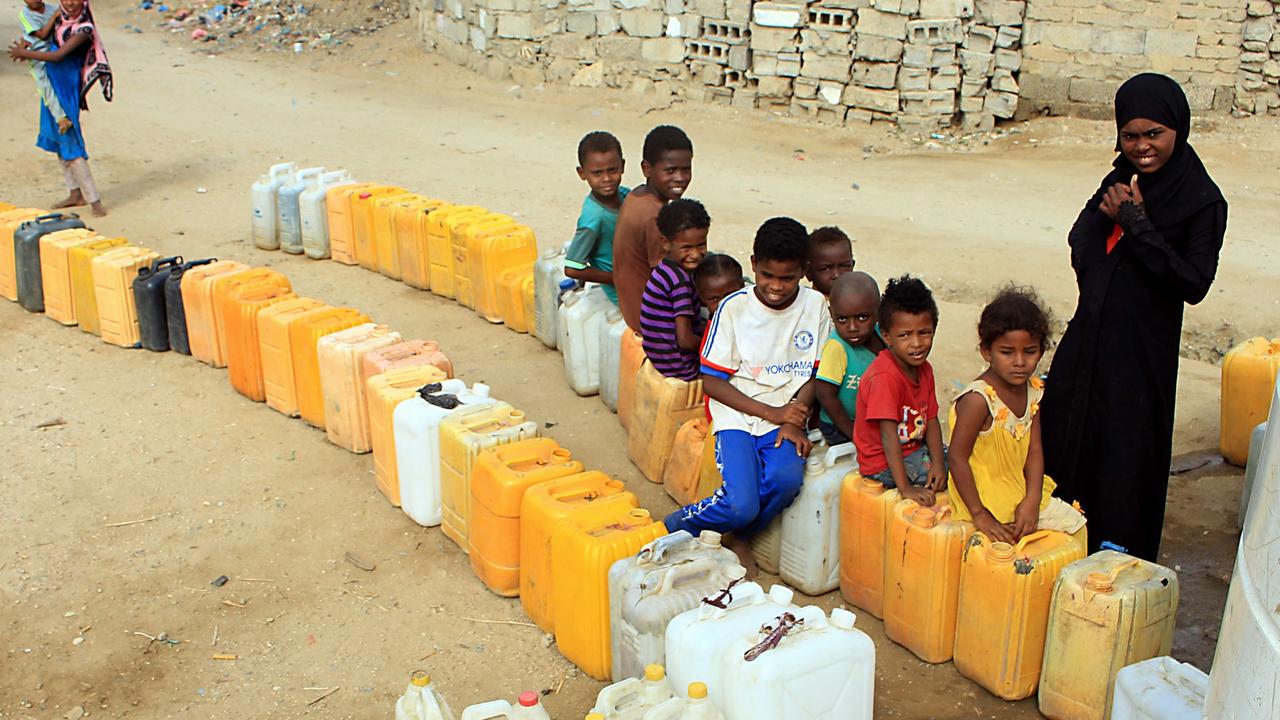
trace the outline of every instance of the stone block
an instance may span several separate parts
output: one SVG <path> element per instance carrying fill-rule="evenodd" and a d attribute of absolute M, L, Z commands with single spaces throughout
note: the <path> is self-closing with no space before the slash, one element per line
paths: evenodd
<path fill-rule="evenodd" d="M 604 65 L 598 62 L 581 67 L 572 77 L 569 84 L 575 87 L 581 87 L 596 88 L 601 87 L 604 83 Z"/>
<path fill-rule="evenodd" d="M 843 125 L 847 112 L 846 106 L 821 100 L 816 104 L 816 112 L 814 116 L 817 121 L 822 124 L 833 125 Z"/>
<path fill-rule="evenodd" d="M 738 70 L 731 68 L 726 68 L 724 72 L 725 86 L 735 88 L 749 88 L 753 90 L 758 86 L 758 80 L 754 78 L 748 77 L 748 72 Z"/>
<path fill-rule="evenodd" d="M 1084 26 L 1047 24 L 1040 29 L 1040 42 L 1047 44 L 1059 49 L 1075 52 L 1087 51 L 1092 43 L 1094 30 Z"/>
<path fill-rule="evenodd" d="M 731 21 L 745 23 L 749 22 L 751 18 L 751 0 L 725 0 L 725 18 Z"/>
<path fill-rule="evenodd" d="M 725 74 L 725 70 L 724 66 L 718 64 L 700 61 L 693 61 L 690 66 L 691 74 L 694 80 L 700 84 L 712 86 L 719 86 L 724 84 Z"/>
<path fill-rule="evenodd" d="M 725 43 L 731 45 L 746 44 L 750 42 L 752 34 L 749 24 L 717 19 L 705 18 L 702 23 L 703 37 L 706 39 Z"/>
<path fill-rule="evenodd" d="M 546 73 L 547 82 L 557 84 L 561 84 L 570 80 L 580 67 L 578 61 L 567 58 L 556 58 L 547 66 Z"/>
<path fill-rule="evenodd" d="M 902 67 L 898 72 L 897 77 L 897 88 L 903 92 L 914 91 L 924 91 L 929 89 L 930 73 L 927 69 L 906 67 Z"/>
<path fill-rule="evenodd" d="M 993 113 L 983 111 L 982 107 L 977 109 L 969 111 L 962 110 L 960 126 L 963 132 L 974 133 L 986 133 L 995 130 L 995 117 Z"/>
<path fill-rule="evenodd" d="M 487 50 L 488 39 L 481 28 L 472 26 L 469 31 L 469 38 L 471 46 L 478 52 L 482 53 Z"/>
<path fill-rule="evenodd" d="M 1270 52 L 1269 43 L 1258 41 L 1245 40 L 1241 43 L 1241 47 L 1245 52 L 1265 53 Z M 1150 43 L 1150 39 L 1148 39 L 1148 43 Z"/>
<path fill-rule="evenodd" d="M 728 88 L 722 88 L 710 87 L 706 89 L 706 100 L 709 104 L 728 105 L 738 105 L 738 91 L 732 90 Z M 754 109 L 754 96 L 744 95 L 743 99 L 751 99 L 750 109 Z"/>
<path fill-rule="evenodd" d="M 798 28 L 803 26 L 808 16 L 804 5 L 797 4 L 766 2 L 755 2 L 752 8 L 752 19 L 755 24 L 766 27 L 783 28 Z"/>
<path fill-rule="evenodd" d="M 897 86 L 898 65 L 894 63 L 878 63 L 859 61 L 853 64 L 851 83 L 871 88 L 892 89 Z"/>
<path fill-rule="evenodd" d="M 908 44 L 904 49 L 902 64 L 907 67 L 924 68 L 932 69 L 957 63 L 957 54 L 955 45 L 935 46 Z"/>
<path fill-rule="evenodd" d="M 726 5 L 725 0 L 693 0 L 689 5 L 689 9 L 705 18 L 720 20 L 726 19 Z"/>
<path fill-rule="evenodd" d="M 641 53 L 641 58 L 650 62 L 669 63 L 682 63 L 686 57 L 685 41 L 678 38 L 647 38 L 642 40 Z"/>
<path fill-rule="evenodd" d="M 1252 19 L 1244 23 L 1243 28 L 1243 37 L 1245 41 L 1269 42 L 1274 34 L 1275 30 L 1274 22 L 1269 19 Z"/>
<path fill-rule="evenodd" d="M 799 76 L 802 64 L 801 54 L 797 52 L 779 53 L 769 53 L 753 52 L 752 57 L 752 72 L 763 79 L 765 77 L 794 77 Z"/>
<path fill-rule="evenodd" d="M 843 99 L 843 104 L 853 107 L 887 113 L 895 113 L 899 110 L 900 92 L 893 90 L 870 89 L 851 85 L 846 88 Z"/>
<path fill-rule="evenodd" d="M 912 115 L 900 114 L 895 119 L 898 129 L 903 133 L 924 134 L 937 132 L 951 125 L 952 115 Z"/>
<path fill-rule="evenodd" d="M 1020 69 L 1022 61 L 1022 55 L 1019 51 L 998 49 L 995 54 L 995 68 L 1016 72 Z"/>
<path fill-rule="evenodd" d="M 902 112 L 907 115 L 918 116 L 950 115 L 955 112 L 956 104 L 956 93 L 952 91 L 910 91 L 901 93 L 901 102 Z"/>
<path fill-rule="evenodd" d="M 1277 11 L 1273 7 L 1273 3 L 1266 0 L 1249 0 L 1246 7 L 1247 15 L 1255 17 L 1266 17 Z"/>
<path fill-rule="evenodd" d="M 795 97 L 802 99 L 814 99 L 817 97 L 820 81 L 814 79 L 803 77 L 796 77 L 793 82 L 793 93 Z"/>
<path fill-rule="evenodd" d="M 1064 113 L 1070 102 L 1069 92 L 1070 78 L 1024 73 L 1020 77 L 1021 92 L 1020 96 L 1035 106 L 1034 112 L 1046 109 L 1056 114 Z"/>
<path fill-rule="evenodd" d="M 1020 43 L 1022 34 L 1020 28 L 1016 27 L 1004 26 L 999 28 L 996 39 L 996 48 L 1011 49 L 1017 47 Z"/>
<path fill-rule="evenodd" d="M 702 17 L 694 14 L 684 14 L 668 17 L 665 33 L 666 37 L 673 37 L 690 39 L 698 37 L 702 31 Z"/>
<path fill-rule="evenodd" d="M 749 30 L 749 44 L 752 50 L 763 52 L 791 52 L 799 49 L 800 35 L 798 31 L 790 28 L 784 29 L 774 28 L 752 25 Z"/>
<path fill-rule="evenodd" d="M 987 76 L 994 70 L 995 55 L 990 53 L 984 53 L 967 50 L 959 50 L 959 62 L 965 74 L 973 76 Z"/>
<path fill-rule="evenodd" d="M 692 40 L 687 42 L 687 55 L 692 59 L 724 65 L 728 64 L 728 54 L 729 46 L 722 43 L 704 40 Z"/>
<path fill-rule="evenodd" d="M 971 18 L 974 13 L 974 0 L 920 0 L 919 14 L 920 18 L 935 19 L 964 18 Z"/>
<path fill-rule="evenodd" d="M 1118 85 L 1117 81 L 1099 81 L 1080 78 L 1075 78 L 1070 81 L 1068 92 L 1068 97 L 1071 102 L 1110 106 L 1113 102 Z"/>
<path fill-rule="evenodd" d="M 1198 37 L 1197 33 L 1190 31 L 1158 30 L 1147 30 L 1145 42 L 1145 51 L 1149 53 L 1191 56 L 1196 55 Z"/>
<path fill-rule="evenodd" d="M 1015 93 L 1019 93 L 1019 85 L 1009 70 L 997 69 L 993 75 L 990 82 L 991 87 L 994 91 Z"/>
<path fill-rule="evenodd" d="M 622 11 L 620 19 L 623 32 L 630 36 L 645 38 L 657 38 L 664 35 L 664 15 L 660 10 L 634 9 Z"/>
<path fill-rule="evenodd" d="M 850 33 L 854 26 L 856 17 L 852 10 L 819 6 L 810 6 L 807 11 L 808 19 L 807 26 L 812 29 L 835 33 Z"/>
<path fill-rule="evenodd" d="M 642 54 L 642 39 L 622 35 L 613 35 L 611 36 L 597 38 L 595 42 L 596 51 L 599 58 L 612 61 L 634 61 L 640 59 Z"/>
<path fill-rule="evenodd" d="M 843 83 L 825 81 L 820 83 L 818 91 L 818 98 L 827 104 L 836 105 L 840 104 L 846 87 Z"/>
<path fill-rule="evenodd" d="M 984 97 L 980 96 L 966 96 L 962 95 L 959 99 L 959 111 L 963 113 L 973 113 L 982 111 L 984 104 Z"/>
<path fill-rule="evenodd" d="M 1262 73 L 1267 79 L 1274 80 L 1280 79 L 1280 59 L 1272 59 L 1263 64 Z"/>
<path fill-rule="evenodd" d="M 595 15 L 590 13 L 569 13 L 566 17 L 566 29 L 568 33 L 578 34 L 588 36 L 595 35 L 597 27 L 597 21 Z"/>
<path fill-rule="evenodd" d="M 851 50 L 852 37 L 851 33 L 831 32 L 815 30 L 811 28 L 805 28 L 800 31 L 800 46 L 804 51 L 814 50 L 829 53 L 849 54 Z"/>
<path fill-rule="evenodd" d="M 1027 3 L 1022 0 L 993 0 L 990 4 L 990 22 L 995 25 L 1002 26 L 1022 26 L 1026 11 Z"/>
<path fill-rule="evenodd" d="M 792 93 L 792 80 L 790 77 L 768 76 L 762 76 L 756 89 L 759 97 L 789 97 Z"/>
<path fill-rule="evenodd" d="M 971 25 L 963 42 L 963 47 L 968 50 L 980 53 L 991 53 L 994 51 L 997 34 L 997 30 L 993 28 L 979 25 Z"/>
<path fill-rule="evenodd" d="M 612 5 L 625 10 L 651 8 L 661 8 L 661 3 L 654 0 L 613 0 Z"/>
<path fill-rule="evenodd" d="M 1088 50 L 1100 54 L 1141 55 L 1145 50 L 1146 33 L 1142 31 L 1119 29 L 1095 29 L 1090 31 L 1091 38 Z"/>
<path fill-rule="evenodd" d="M 869 3 L 864 3 L 863 7 L 869 5 L 878 11 L 903 15 L 908 16 L 912 16 L 917 14 L 920 8 L 920 0 L 873 0 Z"/>
<path fill-rule="evenodd" d="M 734 89 L 731 96 L 731 105 L 736 108 L 753 110 L 757 108 L 757 95 L 753 89 Z"/>
<path fill-rule="evenodd" d="M 614 12 L 599 12 L 595 14 L 596 24 L 596 30 L 598 35 L 609 35 L 616 32 L 620 29 L 620 19 L 618 13 Z"/>
<path fill-rule="evenodd" d="M 980 97 L 985 95 L 988 90 L 986 78 L 975 78 L 963 76 L 960 87 L 960 94 L 962 98 L 969 97 Z"/>
<path fill-rule="evenodd" d="M 856 32 L 860 35 L 868 35 L 900 40 L 905 40 L 906 34 L 907 18 L 902 15 L 883 12 L 872 9 L 861 9 L 857 15 Z"/>
<path fill-rule="evenodd" d="M 929 82 L 929 89 L 936 91 L 955 91 L 959 89 L 961 84 L 961 76 L 959 66 L 948 66 L 936 70 L 931 74 Z"/>
<path fill-rule="evenodd" d="M 829 55 L 813 52 L 803 52 L 802 57 L 802 65 L 800 74 L 806 77 L 824 80 L 831 80 L 846 83 L 850 81 L 851 59 L 849 55 Z"/>
<path fill-rule="evenodd" d="M 663 5 L 663 12 L 667 15 L 679 15 L 685 13 L 685 5 L 684 0 L 664 0 Z"/>
<path fill-rule="evenodd" d="M 856 32 L 853 55 L 855 59 L 886 62 L 897 62 L 902 58 L 904 51 L 904 43 L 900 40 L 873 35 L 864 35 Z"/>
<path fill-rule="evenodd" d="M 1012 118 L 1017 110 L 1018 102 L 1018 94 L 1003 92 L 992 92 L 984 97 L 984 111 L 988 112 L 997 118 L 1006 119 Z"/>
<path fill-rule="evenodd" d="M 735 70 L 744 72 L 750 69 L 751 65 L 751 51 L 746 45 L 740 45 L 736 46 L 729 46 L 728 51 L 728 66 Z"/>
<path fill-rule="evenodd" d="M 960 43 L 963 39 L 962 27 L 960 19 L 931 19 L 927 20 L 916 20 L 910 21 L 906 24 L 907 42 L 911 44 L 936 45 L 952 45 Z"/>
<path fill-rule="evenodd" d="M 531 39 L 535 38 L 533 16 L 526 13 L 498 13 L 497 18 L 497 34 L 499 38 L 514 39 Z"/>

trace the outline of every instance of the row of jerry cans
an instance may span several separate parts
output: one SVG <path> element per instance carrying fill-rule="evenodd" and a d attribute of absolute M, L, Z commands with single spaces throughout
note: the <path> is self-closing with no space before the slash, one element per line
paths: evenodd
<path fill-rule="evenodd" d="M 723 716 L 709 698 L 706 684 L 700 681 L 689 683 L 683 696 L 674 693 L 662 665 L 652 664 L 645 666 L 643 677 L 630 677 L 602 689 L 592 710 L 586 716 L 586 720 L 721 720 Z"/>

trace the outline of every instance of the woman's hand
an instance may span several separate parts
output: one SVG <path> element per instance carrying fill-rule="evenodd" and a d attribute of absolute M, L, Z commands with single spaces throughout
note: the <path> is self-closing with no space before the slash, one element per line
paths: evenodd
<path fill-rule="evenodd" d="M 1099 209 L 1109 218 L 1113 220 L 1117 217 L 1118 210 L 1121 204 L 1126 201 L 1133 202 L 1133 195 L 1130 187 L 1120 183 L 1116 183 L 1107 190 L 1103 198 Z"/>
<path fill-rule="evenodd" d="M 1040 498 L 1033 498 L 1027 495 L 1015 508 L 1013 527 L 1013 533 L 1018 541 L 1037 530 L 1038 522 Z"/>
<path fill-rule="evenodd" d="M 12 61 L 17 62 L 24 59 L 27 59 L 26 52 L 30 45 L 25 39 L 20 38 L 13 41 L 8 48 L 8 54 Z"/>
<path fill-rule="evenodd" d="M 1009 527 L 998 522 L 990 512 L 984 508 L 982 511 L 973 515 L 973 522 L 976 530 L 983 533 L 989 540 L 1009 543 L 1016 542 L 1014 534 Z"/>

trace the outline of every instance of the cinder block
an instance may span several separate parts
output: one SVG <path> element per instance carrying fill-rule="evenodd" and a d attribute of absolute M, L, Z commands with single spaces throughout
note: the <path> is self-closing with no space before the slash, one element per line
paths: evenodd
<path fill-rule="evenodd" d="M 702 17 L 697 15 L 688 13 L 680 15 L 668 17 L 665 33 L 666 37 L 673 37 L 689 39 L 697 38 L 702 33 Z"/>
<path fill-rule="evenodd" d="M 976 52 L 969 50 L 959 50 L 959 60 L 965 74 L 973 76 L 985 76 L 990 74 L 994 68 L 995 54 Z"/>
<path fill-rule="evenodd" d="M 898 69 L 898 65 L 894 63 L 876 63 L 859 61 L 854 63 L 852 73 L 852 83 L 872 88 L 891 89 L 896 88 Z"/>
<path fill-rule="evenodd" d="M 1021 26 L 1026 13 L 1026 3 L 1022 0 L 991 0 L 989 4 L 989 22 L 994 25 L 1003 26 Z"/>
<path fill-rule="evenodd" d="M 995 54 L 995 67 L 1001 69 L 1007 70 L 1011 72 L 1016 72 L 1020 69 L 1022 61 L 1022 56 L 1020 52 L 1011 50 L 998 49 Z"/>
<path fill-rule="evenodd" d="M 664 34 L 664 16 L 660 10 L 634 9 L 621 12 L 621 27 L 625 33 L 634 37 L 649 38 L 658 38 Z"/>
<path fill-rule="evenodd" d="M 718 64 L 700 61 L 695 61 L 690 64 L 691 75 L 695 81 L 704 85 L 713 86 L 719 86 L 724 84 L 725 74 L 725 67 Z"/>
<path fill-rule="evenodd" d="M 663 12 L 668 15 L 679 15 L 685 13 L 685 5 L 684 0 L 664 0 L 663 5 Z"/>
<path fill-rule="evenodd" d="M 757 93 L 759 97 L 789 97 L 792 93 L 792 80 L 790 77 L 768 76 L 761 76 L 757 88 Z"/>
<path fill-rule="evenodd" d="M 904 15 L 883 12 L 867 8 L 858 11 L 857 15 L 856 32 L 860 35 L 870 35 L 899 40 L 905 40 L 907 19 Z"/>
<path fill-rule="evenodd" d="M 691 40 L 687 43 L 687 55 L 694 59 L 723 65 L 728 63 L 728 46 L 723 43 L 704 40 Z"/>
<path fill-rule="evenodd" d="M 864 124 L 869 125 L 875 122 L 882 122 L 894 125 L 896 113 L 890 113 L 878 112 L 862 108 L 850 107 L 847 113 L 844 124 L 848 126 Z"/>
<path fill-rule="evenodd" d="M 595 14 L 597 33 L 599 35 L 609 35 L 616 32 L 620 29 L 620 19 L 618 13 L 614 12 L 599 12 Z"/>
<path fill-rule="evenodd" d="M 929 88 L 930 74 L 927 69 L 907 67 L 901 67 L 898 72 L 897 77 L 897 88 L 903 92 L 916 91 L 927 91 Z"/>
<path fill-rule="evenodd" d="M 738 71 L 745 72 L 749 70 L 751 66 L 751 51 L 746 45 L 728 46 L 728 66 L 733 69 Z"/>
<path fill-rule="evenodd" d="M 830 105 L 839 105 L 842 100 L 846 85 L 841 83 L 823 81 L 819 86 L 818 91 L 818 98 L 824 103 Z"/>
<path fill-rule="evenodd" d="M 499 38 L 516 39 L 531 39 L 535 38 L 533 16 L 525 13 L 498 13 L 497 18 L 497 34 Z"/>
<path fill-rule="evenodd" d="M 1091 31 L 1090 51 L 1100 54 L 1140 55 L 1144 53 L 1146 33 L 1142 31 L 1112 28 L 1096 29 Z"/>
<path fill-rule="evenodd" d="M 752 50 L 763 52 L 789 52 L 798 50 L 800 37 L 799 32 L 792 28 L 782 29 L 752 25 L 749 29 L 749 44 Z"/>
<path fill-rule="evenodd" d="M 1054 114 L 1064 114 L 1070 105 L 1069 92 L 1070 79 L 1055 75 L 1029 74 L 1024 72 L 1020 77 L 1021 92 L 1020 96 L 1024 102 L 1019 103 L 1029 105 L 1029 114 L 1035 114 L 1045 109 Z"/>
<path fill-rule="evenodd" d="M 993 92 L 986 95 L 984 99 L 984 111 L 988 112 L 997 118 L 1006 119 L 1012 118 L 1017 109 L 1018 101 L 1018 95 L 1006 92 Z"/>
<path fill-rule="evenodd" d="M 706 90 L 706 100 L 709 104 L 730 105 L 734 100 L 737 92 L 728 88 L 720 87 L 708 87 Z"/>
<path fill-rule="evenodd" d="M 995 130 L 995 117 L 992 113 L 986 112 L 979 108 L 977 110 L 969 111 L 963 111 L 961 118 L 961 128 L 963 132 L 978 133 L 986 133 Z"/>
<path fill-rule="evenodd" d="M 960 43 L 963 39 L 961 23 L 960 19 L 932 19 L 910 21 L 906 24 L 907 42 L 911 44 L 938 45 L 952 45 Z"/>
<path fill-rule="evenodd" d="M 922 134 L 936 132 L 950 125 L 952 115 L 916 115 L 900 114 L 895 117 L 895 122 L 901 132 L 908 133 L 915 133 Z"/>
<path fill-rule="evenodd" d="M 819 31 L 811 28 L 805 28 L 800 30 L 800 47 L 806 51 L 813 50 L 829 53 L 849 54 L 851 52 L 852 34 L 850 33 Z"/>
<path fill-rule="evenodd" d="M 805 5 L 767 2 L 755 2 L 752 8 L 752 19 L 755 24 L 767 27 L 784 28 L 798 28 L 803 26 L 807 16 Z"/>
<path fill-rule="evenodd" d="M 598 57 L 602 59 L 614 61 L 634 61 L 640 59 L 642 55 L 642 40 L 624 35 L 613 35 L 597 38 L 595 44 Z"/>
<path fill-rule="evenodd" d="M 971 18 L 974 13 L 974 0 L 920 0 L 919 15 L 923 18 Z"/>
<path fill-rule="evenodd" d="M 855 36 L 854 51 L 853 55 L 855 59 L 885 62 L 897 62 L 903 57 L 904 49 L 904 43 L 900 40 L 873 35 L 867 35 L 857 32 Z"/>
<path fill-rule="evenodd" d="M 487 38 L 481 28 L 472 25 L 469 30 L 469 37 L 471 46 L 478 52 L 484 53 L 487 49 Z"/>
<path fill-rule="evenodd" d="M 749 24 L 708 18 L 702 22 L 703 37 L 708 40 L 720 42 L 731 45 L 748 44 L 753 36 Z M 785 30 L 780 32 L 785 34 Z"/>
<path fill-rule="evenodd" d="M 841 33 L 850 33 L 854 25 L 855 15 L 852 10 L 826 7 L 822 6 L 810 6 L 808 10 L 808 27 L 813 29 Z"/>
<path fill-rule="evenodd" d="M 566 17 L 566 30 L 570 33 L 590 36 L 596 34 L 597 22 L 595 15 L 591 13 L 569 13 Z"/>
<path fill-rule="evenodd" d="M 825 80 L 832 80 L 846 83 L 850 81 L 851 58 L 847 55 L 828 55 L 812 52 L 803 52 L 802 57 L 802 66 L 800 74 L 807 77 Z"/>
<path fill-rule="evenodd" d="M 770 53 L 752 52 L 752 72 L 762 78 L 767 76 L 788 77 L 795 77 L 800 74 L 801 64 L 801 53 Z"/>
<path fill-rule="evenodd" d="M 955 45 L 935 46 L 908 44 L 905 47 L 902 62 L 905 67 L 926 68 L 932 69 L 957 63 L 956 50 Z"/>
<path fill-rule="evenodd" d="M 746 71 L 738 70 L 731 68 L 725 68 L 725 86 L 735 88 L 747 88 L 753 91 L 758 87 L 758 79 L 749 77 Z"/>
<path fill-rule="evenodd" d="M 981 112 L 984 106 L 984 98 L 981 96 L 966 96 L 962 95 L 959 100 L 959 110 L 963 113 L 974 113 Z"/>
<path fill-rule="evenodd" d="M 757 106 L 757 97 L 754 89 L 744 89 L 740 88 L 732 91 L 731 100 L 731 104 L 734 108 L 755 110 Z"/>
<path fill-rule="evenodd" d="M 869 4 L 878 11 L 903 15 L 908 16 L 913 16 L 917 14 L 920 8 L 920 0 L 872 0 Z M 864 1 L 861 7 L 866 7 L 868 4 Z"/>
<path fill-rule="evenodd" d="M 929 89 L 936 91 L 955 91 L 959 89 L 961 82 L 961 76 L 959 66 L 947 66 L 936 70 L 931 74 L 929 84 Z"/>
<path fill-rule="evenodd" d="M 725 0 L 725 18 L 731 21 L 745 23 L 751 21 L 751 0 Z"/>
<path fill-rule="evenodd" d="M 981 53 L 991 53 L 994 51 L 997 34 L 997 30 L 993 28 L 979 25 L 971 25 L 966 35 L 963 43 L 963 47 L 968 50 Z"/>
<path fill-rule="evenodd" d="M 895 90 L 870 89 L 851 85 L 846 88 L 843 100 L 843 104 L 853 107 L 887 113 L 896 113 L 899 109 L 900 93 Z"/>
<path fill-rule="evenodd" d="M 912 91 L 901 93 L 902 112 L 907 115 L 921 116 L 940 115 L 950 115 L 955 112 L 956 102 L 956 93 L 952 91 Z"/>
<path fill-rule="evenodd" d="M 1022 33 L 1020 27 L 1003 26 L 998 29 L 996 40 L 996 47 L 1006 49 L 1011 49 L 1017 47 L 1020 42 Z"/>
<path fill-rule="evenodd" d="M 624 10 L 639 9 L 643 9 L 653 7 L 661 7 L 661 3 L 656 3 L 655 0 L 613 0 L 613 4 Z"/>
<path fill-rule="evenodd" d="M 1145 49 L 1147 53 L 1192 56 L 1196 54 L 1198 35 L 1193 31 L 1161 30 L 1153 29 L 1147 31 Z"/>
<path fill-rule="evenodd" d="M 981 77 L 962 76 L 960 91 L 961 97 L 979 97 L 985 95 L 988 89 L 987 82 L 987 78 Z"/>
<path fill-rule="evenodd" d="M 808 78 L 802 76 L 794 79 L 793 86 L 793 93 L 795 97 L 802 99 L 816 99 L 819 87 L 819 80 Z"/>
<path fill-rule="evenodd" d="M 708 19 L 716 19 L 721 20 L 726 19 L 726 5 L 725 0 L 692 0 L 690 7 L 692 11 Z"/>
<path fill-rule="evenodd" d="M 686 57 L 685 41 L 678 38 L 647 38 L 642 40 L 641 53 L 641 58 L 652 62 L 669 63 L 682 63 Z"/>
<path fill-rule="evenodd" d="M 786 114 L 790 112 L 791 97 L 775 97 L 757 96 L 757 107 L 761 110 L 782 114 Z"/>

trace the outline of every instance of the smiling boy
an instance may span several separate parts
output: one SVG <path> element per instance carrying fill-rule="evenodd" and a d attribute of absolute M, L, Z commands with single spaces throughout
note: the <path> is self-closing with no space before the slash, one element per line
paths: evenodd
<path fill-rule="evenodd" d="M 590 191 L 584 200 L 573 239 L 567 249 L 565 259 L 565 273 L 567 277 L 583 282 L 600 283 L 605 294 L 616 304 L 618 299 L 613 283 L 613 241 L 620 208 L 629 192 L 621 183 L 625 165 L 620 144 L 616 137 L 607 132 L 597 131 L 585 135 L 578 145 L 578 177 L 588 183 Z"/>
<path fill-rule="evenodd" d="M 815 392 L 820 406 L 819 429 L 830 446 L 851 442 L 857 399 L 862 376 L 885 346 L 875 331 L 881 294 L 874 278 L 863 272 L 851 272 L 838 277 L 831 286 L 829 305 L 834 330 L 824 344 Z"/>

